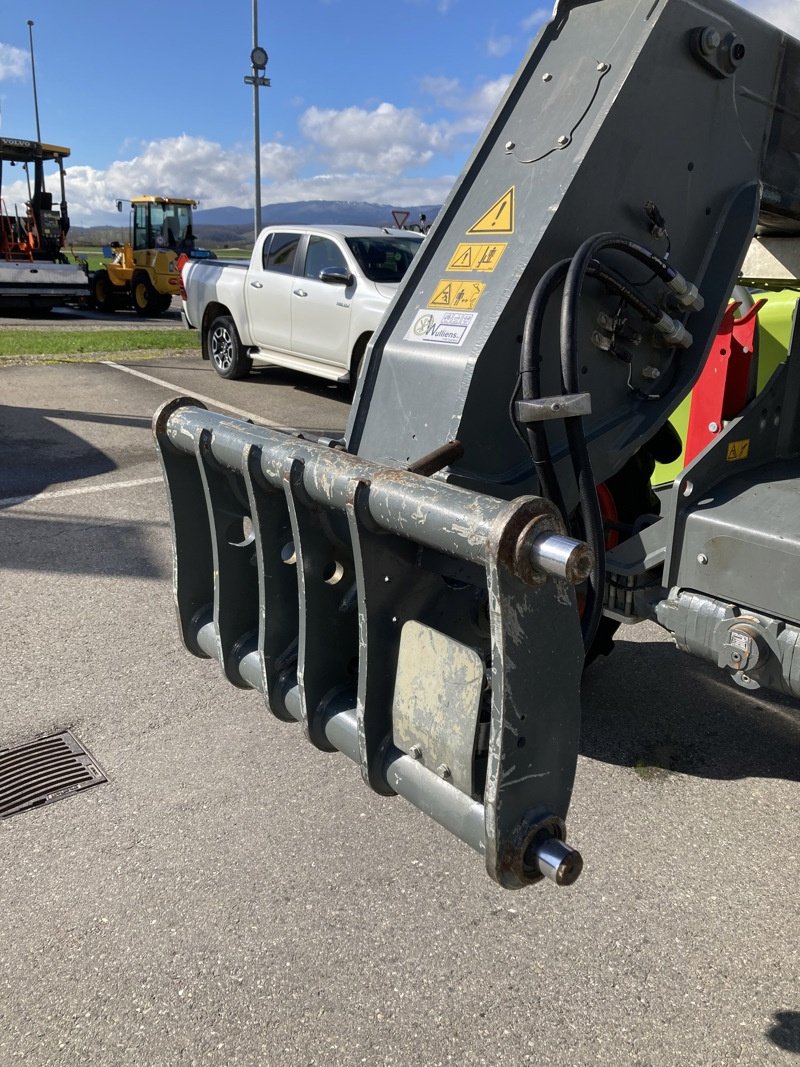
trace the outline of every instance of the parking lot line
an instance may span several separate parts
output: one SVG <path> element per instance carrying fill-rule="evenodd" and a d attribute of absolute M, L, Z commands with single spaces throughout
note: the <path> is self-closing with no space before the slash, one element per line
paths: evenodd
<path fill-rule="evenodd" d="M 290 428 L 257 415 L 253 414 L 201 394 L 192 392 L 191 397 L 216 408 L 220 408 L 261 425 L 281 430 L 286 430 Z M 180 394 L 183 390 L 174 384 L 126 366 L 109 361 L 100 361 L 102 365 L 124 372 L 165 388 L 172 390 Z"/>
<path fill-rule="evenodd" d="M 38 501 L 96 493 L 111 490 L 125 489 L 163 482 L 162 475 L 124 481 L 105 483 L 87 486 L 78 486 L 66 489 L 8 498 L 0 498 L 0 506 L 9 507 Z"/>

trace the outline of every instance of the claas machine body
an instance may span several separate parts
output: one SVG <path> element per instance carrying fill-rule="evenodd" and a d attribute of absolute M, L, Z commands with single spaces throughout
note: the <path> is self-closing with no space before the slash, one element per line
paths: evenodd
<path fill-rule="evenodd" d="M 63 250 L 70 225 L 65 189 L 64 159 L 70 155 L 69 148 L 23 139 L 0 137 L 0 310 L 48 309 L 86 297 L 88 290 L 87 274 L 79 264 L 69 262 Z M 25 180 L 27 196 L 22 203 L 8 201 L 4 189 L 12 177 Z M 46 187 L 45 164 L 54 164 L 57 169 L 60 199 L 55 206 L 53 195 Z"/>
<path fill-rule="evenodd" d="M 343 440 L 310 441 L 209 412 L 188 397 L 171 401 L 154 417 L 171 507 L 175 549 L 175 591 L 183 640 L 192 653 L 216 659 L 232 685 L 258 690 L 277 720 L 298 720 L 310 744 L 347 753 L 377 794 L 401 794 L 482 854 L 490 877 L 513 889 L 547 877 L 563 885 L 575 881 L 583 862 L 564 834 L 579 745 L 582 679 L 588 659 L 609 651 L 618 624 L 654 620 L 672 634 L 679 649 L 715 664 L 737 686 L 800 695 L 800 329 L 785 327 L 786 349 L 764 343 L 760 315 L 792 320 L 797 291 L 791 257 L 800 217 L 800 44 L 728 0 L 560 0 L 513 81 L 375 333 Z M 760 262 L 749 280 L 783 292 L 766 305 L 740 282 L 753 239 Z M 658 472 L 672 462 L 679 468 L 659 487 Z"/>
<path fill-rule="evenodd" d="M 158 317 L 169 308 L 173 297 L 180 295 L 180 272 L 176 263 L 181 255 L 211 255 L 195 249 L 192 215 L 196 202 L 192 199 L 155 196 L 142 196 L 131 199 L 131 220 L 129 240 L 124 244 L 106 248 L 107 262 L 91 275 L 91 293 L 95 306 L 102 311 L 133 308 L 136 313 L 144 317 Z M 123 201 L 117 201 L 118 210 L 122 210 Z"/>

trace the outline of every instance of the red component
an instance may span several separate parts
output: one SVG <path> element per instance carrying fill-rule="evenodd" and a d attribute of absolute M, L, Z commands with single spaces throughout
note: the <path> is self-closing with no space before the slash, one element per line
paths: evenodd
<path fill-rule="evenodd" d="M 596 490 L 602 518 L 606 527 L 605 548 L 610 549 L 616 547 L 620 541 L 619 531 L 613 526 L 607 527 L 605 520 L 609 520 L 612 524 L 618 522 L 618 512 L 613 495 L 604 482 L 596 486 Z"/>
<path fill-rule="evenodd" d="M 184 266 L 189 260 L 189 256 L 185 253 L 181 253 L 176 262 L 176 267 L 178 272 L 179 282 L 179 292 L 180 296 L 184 301 L 186 298 L 186 291 L 182 279 L 182 270 Z"/>
<path fill-rule="evenodd" d="M 700 453 L 723 427 L 724 422 L 739 414 L 751 398 L 751 374 L 753 367 L 758 312 L 767 301 L 763 299 L 756 302 L 741 318 L 734 318 L 741 302 L 732 302 L 727 308 L 703 370 L 693 389 L 687 433 L 685 459 L 687 464 Z"/>

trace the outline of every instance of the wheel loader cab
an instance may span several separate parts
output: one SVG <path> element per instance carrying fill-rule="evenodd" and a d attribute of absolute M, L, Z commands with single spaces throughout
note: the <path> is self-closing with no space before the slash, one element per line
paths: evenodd
<path fill-rule="evenodd" d="M 133 250 L 138 251 L 154 249 L 170 249 L 177 251 L 187 232 L 192 233 L 192 205 L 191 201 L 177 202 L 166 202 L 149 200 L 133 201 Z"/>

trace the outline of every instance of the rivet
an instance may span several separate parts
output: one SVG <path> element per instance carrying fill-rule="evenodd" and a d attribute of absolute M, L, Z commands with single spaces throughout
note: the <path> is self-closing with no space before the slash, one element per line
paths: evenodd
<path fill-rule="evenodd" d="M 543 82 L 548 82 L 552 80 L 552 74 L 550 73 L 544 73 L 542 77 Z"/>
<path fill-rule="evenodd" d="M 703 553 L 699 553 L 697 556 L 697 562 L 702 565 L 708 564 L 708 559 L 707 555 Z"/>
<path fill-rule="evenodd" d="M 718 425 L 715 421 L 711 421 L 708 426 L 708 430 L 713 433 L 716 433 L 719 429 Z"/>

